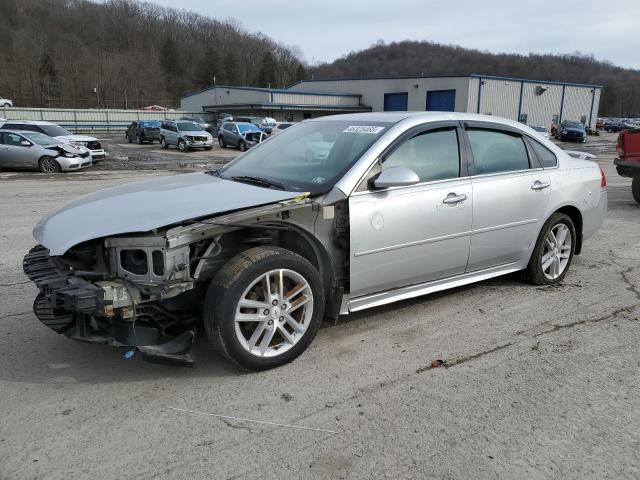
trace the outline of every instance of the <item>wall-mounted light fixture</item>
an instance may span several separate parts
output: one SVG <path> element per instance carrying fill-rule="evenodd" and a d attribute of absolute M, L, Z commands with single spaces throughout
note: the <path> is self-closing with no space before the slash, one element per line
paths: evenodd
<path fill-rule="evenodd" d="M 535 87 L 535 93 L 538 97 L 539 96 L 545 93 L 548 89 L 549 88 L 539 85 Z"/>

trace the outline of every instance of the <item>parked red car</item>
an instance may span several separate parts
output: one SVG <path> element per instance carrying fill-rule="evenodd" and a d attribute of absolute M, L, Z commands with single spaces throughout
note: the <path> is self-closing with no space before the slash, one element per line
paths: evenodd
<path fill-rule="evenodd" d="M 640 203 L 640 129 L 629 129 L 627 130 L 622 130 L 619 135 L 617 140 L 616 149 L 619 156 L 614 162 L 617 168 L 618 174 L 624 177 L 632 177 L 632 190 L 633 196 L 636 202 Z"/>

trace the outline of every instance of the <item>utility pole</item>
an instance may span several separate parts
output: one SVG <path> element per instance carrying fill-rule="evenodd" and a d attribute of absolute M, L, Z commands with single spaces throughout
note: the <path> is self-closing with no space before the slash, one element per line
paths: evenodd
<path fill-rule="evenodd" d="M 98 108 L 100 108 L 100 104 L 98 88 L 96 87 L 94 87 L 93 91 L 96 95 L 97 103 Z"/>
<path fill-rule="evenodd" d="M 124 91 L 125 107 L 125 109 L 128 109 L 127 91 L 127 90 L 125 87 Z"/>

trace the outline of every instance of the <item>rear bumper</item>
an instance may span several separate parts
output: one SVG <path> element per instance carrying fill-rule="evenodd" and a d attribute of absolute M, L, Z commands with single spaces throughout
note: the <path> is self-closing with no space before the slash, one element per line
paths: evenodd
<path fill-rule="evenodd" d="M 618 158 L 614 160 L 618 174 L 624 177 L 633 177 L 640 176 L 640 157 L 636 160 L 632 161 L 626 160 L 622 160 Z"/>

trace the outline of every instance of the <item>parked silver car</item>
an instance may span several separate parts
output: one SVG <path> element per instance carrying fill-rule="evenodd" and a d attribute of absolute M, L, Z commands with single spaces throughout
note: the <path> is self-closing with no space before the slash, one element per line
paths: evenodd
<path fill-rule="evenodd" d="M 81 149 L 58 141 L 53 138 L 38 132 L 24 131 L 0 130 L 0 168 L 31 169 L 39 170 L 44 173 L 56 173 L 64 171 L 78 170 L 90 166 L 92 162 L 90 151 L 85 148 Z"/>
<path fill-rule="evenodd" d="M 217 170 L 162 178 L 124 185 L 90 194 L 43 218 L 33 230 L 38 243 L 24 259 L 24 271 L 41 289 L 33 307 L 39 319 L 56 331 L 78 340 L 132 346 L 147 355 L 190 362 L 197 321 L 202 317 L 208 338 L 223 354 L 248 370 L 259 370 L 279 366 L 301 354 L 314 338 L 323 317 L 331 317 L 519 271 L 534 285 L 551 285 L 563 281 L 573 258 L 604 221 L 607 205 L 606 179 L 595 162 L 573 158 L 523 124 L 495 117 L 470 114 L 394 112 L 344 115 L 314 119 L 292 127 Z M 297 146 L 319 136 L 332 145 L 326 158 L 309 157 Z"/>
<path fill-rule="evenodd" d="M 218 140 L 220 148 L 225 148 L 229 146 L 237 147 L 242 152 L 256 145 L 268 137 L 258 126 L 251 123 L 245 122 L 224 122 L 218 132 Z"/>
<path fill-rule="evenodd" d="M 190 121 L 176 120 L 178 121 L 162 121 L 160 128 L 160 142 L 163 149 L 166 149 L 173 145 L 178 147 L 180 151 L 185 151 L 197 148 L 203 148 L 206 150 L 211 150 L 213 146 L 214 142 L 213 138 L 210 133 L 204 131 L 200 125 Z"/>

